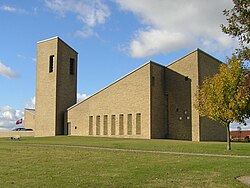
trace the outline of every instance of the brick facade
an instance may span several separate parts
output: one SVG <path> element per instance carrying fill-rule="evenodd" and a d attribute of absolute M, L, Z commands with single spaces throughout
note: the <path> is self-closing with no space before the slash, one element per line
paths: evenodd
<path fill-rule="evenodd" d="M 117 81 L 93 95 L 84 101 L 68 109 L 68 123 L 71 127 L 71 135 L 96 136 L 104 136 L 138 138 L 150 138 L 150 68 L 150 64 L 146 64 L 128 75 Z M 141 133 L 136 135 L 136 118 L 137 114 L 141 114 Z M 105 123 L 107 127 L 107 134 L 104 134 L 104 119 L 105 115 L 107 119 L 107 123 Z M 97 122 L 97 117 L 100 117 L 100 123 Z M 100 131 L 96 131 L 99 123 Z M 119 129 L 123 129 L 122 133 L 119 134 Z M 91 121 L 92 130 L 90 131 L 90 123 Z"/>
<path fill-rule="evenodd" d="M 122 138 L 142 138 L 146 139 L 159 138 L 165 138 L 197 141 L 208 140 L 226 140 L 226 130 L 216 122 L 200 117 L 198 111 L 194 107 L 195 93 L 205 77 L 213 75 L 216 73 L 221 62 L 202 51 L 198 49 L 176 61 L 166 67 L 158 64 L 151 61 L 140 67 L 81 102 L 76 104 L 77 53 L 61 40 L 57 37 L 38 43 L 37 63 L 36 113 L 35 118 L 34 129 L 37 136 L 51 136 L 62 134 L 85 136 L 117 137 Z M 55 66 L 55 70 L 54 74 L 49 72 L 49 59 L 50 55 L 54 55 Z M 73 57 L 75 63 L 73 69 L 74 75 L 68 74 L 71 70 L 69 63 Z M 25 125 L 32 124 L 31 119 L 28 114 L 25 120 Z"/>
<path fill-rule="evenodd" d="M 59 38 L 55 37 L 50 39 L 38 42 L 37 45 L 37 57 L 36 80 L 36 98 L 35 121 L 34 128 L 36 136 L 51 136 L 60 135 L 64 134 L 64 113 L 68 108 L 76 103 L 77 60 L 77 52 L 76 52 Z M 74 59 L 74 63 L 73 70 L 74 74 L 70 75 L 70 58 Z M 25 117 L 25 126 L 31 125 L 30 119 Z"/>

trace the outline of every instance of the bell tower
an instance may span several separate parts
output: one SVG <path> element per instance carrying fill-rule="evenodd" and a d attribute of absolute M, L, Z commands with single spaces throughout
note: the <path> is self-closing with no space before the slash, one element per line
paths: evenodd
<path fill-rule="evenodd" d="M 36 78 L 36 88 L 35 121 L 35 136 L 47 136 L 64 135 L 64 124 L 65 119 L 64 115 L 67 109 L 68 108 L 76 103 L 77 87 L 77 59 L 78 53 L 58 37 L 55 37 L 50 39 L 44 40 L 37 43 L 37 55 Z"/>

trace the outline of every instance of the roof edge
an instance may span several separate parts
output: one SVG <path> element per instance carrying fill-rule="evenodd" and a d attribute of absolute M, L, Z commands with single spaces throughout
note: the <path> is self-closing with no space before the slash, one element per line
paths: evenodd
<path fill-rule="evenodd" d="M 37 44 L 49 41 L 55 39 L 57 39 L 61 41 L 62 42 L 71 49 L 78 54 L 79 53 L 75 50 L 69 45 L 59 37 L 58 36 L 54 36 L 56 37 L 53 37 L 43 40 L 37 42 Z"/>
<path fill-rule="evenodd" d="M 175 60 L 166 66 L 167 67 L 168 67 L 174 64 L 182 59 L 184 59 L 186 57 L 199 50 L 199 48 L 197 48 L 195 49 L 183 56 Z"/>
<path fill-rule="evenodd" d="M 53 37 L 39 41 L 36 43 L 40 43 L 44 42 L 58 38 L 60 37 L 56 36 L 54 37 Z"/>
<path fill-rule="evenodd" d="M 200 52 L 208 56 L 221 63 L 225 63 L 216 58 L 204 51 L 199 48 L 197 48 L 195 49 L 194 50 L 179 58 L 175 60 L 166 66 L 167 68 L 172 65 L 181 60 L 182 59 L 186 58 L 188 56 L 197 51 L 198 52 Z"/>
<path fill-rule="evenodd" d="M 217 61 L 221 63 L 225 63 L 220 60 L 211 55 L 204 51 L 198 48 L 197 49 L 198 51 L 208 56 Z"/>

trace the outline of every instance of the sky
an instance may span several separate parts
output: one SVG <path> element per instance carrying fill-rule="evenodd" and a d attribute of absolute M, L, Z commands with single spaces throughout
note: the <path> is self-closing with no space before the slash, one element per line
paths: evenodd
<path fill-rule="evenodd" d="M 0 81 L 1 85 L 0 102 L 0 130 L 16 128 L 15 122 L 23 116 L 24 108 L 34 108 L 35 102 L 36 49 L 36 42 L 58 36 L 78 52 L 78 102 L 91 95 L 150 60 L 165 66 L 197 48 L 199 48 L 224 62 L 227 56 L 230 56 L 238 42 L 221 32 L 220 24 L 227 23 L 222 11 L 233 6 L 230 0 L 191 0 L 187 1 L 179 0 L 84 0 L 0 0 L 0 20 L 2 24 L 0 31 Z M 241 129 L 250 129 L 250 120 L 247 125 Z M 235 129 L 239 125 L 234 124 L 231 128 Z"/>

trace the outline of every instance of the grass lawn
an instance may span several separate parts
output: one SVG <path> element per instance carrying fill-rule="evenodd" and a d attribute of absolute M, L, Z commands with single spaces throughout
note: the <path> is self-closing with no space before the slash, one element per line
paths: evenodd
<path fill-rule="evenodd" d="M 93 146 L 113 148 L 122 148 L 148 150 L 203 153 L 219 154 L 242 155 L 250 156 L 250 143 L 232 143 L 233 151 L 226 151 L 226 143 L 210 142 L 204 142 L 198 143 L 185 141 L 163 140 L 147 140 L 125 139 L 100 138 L 86 137 L 71 137 L 64 136 L 60 137 L 36 138 L 23 138 L 19 141 L 13 141 L 7 138 L 0 139 L 0 187 L 248 187 L 234 179 L 235 177 L 243 175 L 250 175 L 250 158 L 238 158 L 197 156 L 166 154 L 144 153 L 117 151 L 109 151 L 88 149 L 50 146 L 37 146 L 31 144 L 52 144 Z"/>

